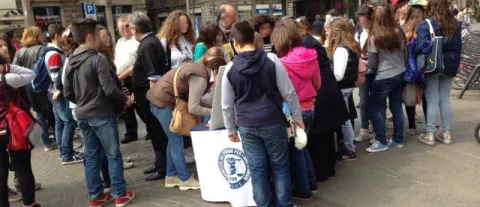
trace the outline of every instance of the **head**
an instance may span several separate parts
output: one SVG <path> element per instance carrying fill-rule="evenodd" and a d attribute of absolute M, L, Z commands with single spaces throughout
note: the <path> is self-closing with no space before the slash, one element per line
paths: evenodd
<path fill-rule="evenodd" d="M 227 64 L 224 58 L 223 54 L 223 50 L 219 47 L 213 47 L 209 49 L 208 49 L 206 53 L 204 55 L 199 61 L 199 62 L 203 63 L 206 67 L 212 71 L 214 76 L 214 82 L 216 82 L 216 78 L 218 74 L 219 68 L 221 66 L 223 66 Z"/>
<path fill-rule="evenodd" d="M 280 57 L 286 56 L 290 50 L 294 48 L 294 47 L 298 47 L 302 45 L 302 40 L 300 34 L 298 30 L 292 29 L 292 26 L 289 26 L 288 23 L 286 24 L 280 24 L 276 26 L 272 34 L 271 39 L 272 43 L 275 47 L 276 54 Z"/>
<path fill-rule="evenodd" d="M 352 25 L 346 20 L 341 18 L 337 18 L 331 22 L 330 27 L 329 46 L 327 49 L 327 53 L 328 57 L 333 58 L 333 54 L 337 48 L 340 43 L 342 43 L 355 52 L 360 57 L 361 52 L 359 43 L 355 41 L 354 36 L 354 29 Z"/>
<path fill-rule="evenodd" d="M 409 6 L 408 5 L 409 0 L 398 0 L 396 4 L 394 5 L 395 7 L 395 16 L 397 17 L 397 21 L 401 19 L 398 18 L 404 18 L 407 12 Z"/>
<path fill-rule="evenodd" d="M 178 40 L 181 36 L 185 36 L 185 37 L 192 45 L 195 41 L 195 36 L 190 18 L 188 16 L 183 10 L 177 10 L 170 13 L 157 36 L 160 39 L 165 38 L 170 47 L 177 46 L 177 49 L 182 50 L 178 45 Z"/>
<path fill-rule="evenodd" d="M 217 15 L 218 20 L 223 27 L 223 28 L 228 29 L 230 29 L 233 24 L 237 21 L 237 13 L 233 6 L 228 4 L 223 4 L 219 6 L 218 11 L 218 17 Z"/>
<path fill-rule="evenodd" d="M 264 41 L 263 37 L 259 33 L 255 32 L 255 37 L 254 44 L 256 49 L 259 50 L 263 49 Z"/>
<path fill-rule="evenodd" d="M 111 60 L 113 60 L 114 56 L 114 48 L 110 33 L 107 28 L 106 28 L 103 26 L 97 25 L 96 30 L 97 38 L 99 41 L 98 40 L 98 45 L 97 47 L 98 51 L 104 54 Z"/>
<path fill-rule="evenodd" d="M 301 30 L 310 35 L 316 36 L 320 36 L 320 35 L 313 27 L 309 22 L 309 21 L 305 16 L 301 16 L 301 17 L 297 19 L 297 24 L 299 25 L 300 29 Z"/>
<path fill-rule="evenodd" d="M 71 31 L 72 27 L 72 25 L 69 25 L 63 33 L 62 36 L 62 41 L 63 43 L 61 48 L 65 53 L 68 57 L 69 56 L 73 53 L 76 48 L 78 48 L 79 44 L 74 40 L 73 35 Z"/>
<path fill-rule="evenodd" d="M 250 24 L 249 22 L 244 20 L 245 21 L 239 21 L 232 25 L 231 32 L 231 37 L 233 40 L 233 45 L 235 50 L 239 53 L 249 50 L 255 49 L 254 42 L 255 38 L 255 34 L 254 30 Z"/>
<path fill-rule="evenodd" d="M 220 34 L 220 29 L 218 25 L 211 21 L 207 21 L 207 22 L 201 25 L 199 35 L 197 39 L 196 43 L 201 43 L 205 44 L 208 49 L 217 45 L 223 41 L 223 37 L 221 33 Z"/>
<path fill-rule="evenodd" d="M 49 36 L 52 41 L 52 43 L 60 47 L 62 47 L 62 35 L 65 29 L 62 25 L 58 24 L 50 24 L 48 27 L 48 32 Z"/>
<path fill-rule="evenodd" d="M 134 37 L 137 41 L 140 41 L 143 36 L 147 33 L 152 31 L 152 28 L 151 23 L 149 18 L 145 13 L 141 12 L 135 12 L 129 15 L 128 16 L 128 23 L 129 27 L 128 28 Z"/>
<path fill-rule="evenodd" d="M 322 19 L 321 15 L 315 15 L 315 20 L 319 21 L 323 20 Z"/>
<path fill-rule="evenodd" d="M 74 39 L 79 45 L 83 45 L 88 46 L 92 48 L 96 48 L 98 44 L 98 40 L 96 32 L 97 21 L 90 18 L 83 18 L 73 22 L 71 31 Z"/>
<path fill-rule="evenodd" d="M 118 17 L 117 17 L 116 21 L 117 27 L 119 33 L 122 38 L 128 39 L 132 37 L 132 33 L 129 28 L 128 17 L 129 16 L 123 15 Z"/>
<path fill-rule="evenodd" d="M 261 35 L 263 37 L 267 37 L 271 35 L 272 31 L 275 26 L 275 22 L 273 18 L 271 16 L 264 14 L 263 14 L 256 16 L 254 19 L 254 27 L 255 31 Z"/>
<path fill-rule="evenodd" d="M 418 26 L 424 18 L 425 14 L 424 16 L 425 11 L 423 7 L 421 6 L 410 6 L 407 12 L 405 20 L 405 24 L 403 26 L 404 33 L 405 33 L 407 37 L 412 36 L 415 34 Z"/>
<path fill-rule="evenodd" d="M 10 40 L 7 35 L 0 33 L 0 54 L 3 54 L 9 57 L 11 56 L 10 51 L 9 53 L 10 44 L 11 46 Z"/>
<path fill-rule="evenodd" d="M 375 9 L 374 13 L 373 22 L 371 30 L 369 34 L 370 38 L 373 38 L 375 46 L 376 46 L 377 50 L 387 52 L 391 52 L 401 48 L 401 42 L 402 40 L 401 35 L 403 35 L 398 25 L 394 19 L 390 9 L 389 9 L 384 6 L 380 6 Z"/>
<path fill-rule="evenodd" d="M 45 42 L 45 38 L 40 28 L 36 26 L 29 26 L 25 28 L 22 37 L 21 44 L 25 47 L 30 47 L 36 45 L 40 45 L 44 43 Z"/>
<path fill-rule="evenodd" d="M 5 34 L 10 40 L 14 40 L 15 36 L 15 30 L 13 28 L 7 27 L 2 29 L 1 28 L 0 33 L 1 33 Z"/>
<path fill-rule="evenodd" d="M 446 37 L 452 37 L 456 31 L 457 27 L 455 18 L 454 18 L 453 14 L 454 13 L 449 10 L 450 4 L 451 4 L 449 0 L 429 0 L 428 5 L 427 3 L 425 14 L 426 14 L 425 18 L 429 18 L 431 17 L 439 24 L 441 33 Z"/>
<path fill-rule="evenodd" d="M 330 18 L 326 21 L 324 25 L 325 33 L 327 37 L 327 39 L 330 33 L 330 26 L 333 21 L 337 19 L 340 19 L 340 17 L 334 17 Z"/>
<path fill-rule="evenodd" d="M 357 13 L 359 25 L 364 29 L 370 30 L 369 29 L 371 28 L 373 15 L 374 11 L 372 7 L 366 5 L 362 5 Z"/>

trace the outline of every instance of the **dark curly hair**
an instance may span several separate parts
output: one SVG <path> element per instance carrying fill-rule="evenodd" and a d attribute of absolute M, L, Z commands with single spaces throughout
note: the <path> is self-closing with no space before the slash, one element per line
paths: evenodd
<path fill-rule="evenodd" d="M 221 31 L 219 26 L 215 23 L 211 21 L 207 21 L 206 23 L 201 25 L 199 35 L 197 39 L 196 44 L 201 43 L 206 44 L 204 45 L 208 48 L 210 48 L 216 45 L 216 40 L 217 36 L 220 32 Z"/>
<path fill-rule="evenodd" d="M 453 15 L 453 11 L 452 13 L 449 8 L 451 4 L 449 0 L 430 0 L 427 5 L 425 13 L 426 13 L 426 18 L 432 17 L 439 26 L 440 28 L 441 33 L 446 37 L 452 37 L 456 31 L 457 29 L 456 21 Z"/>
<path fill-rule="evenodd" d="M 253 25 L 256 32 L 259 32 L 260 27 L 264 24 L 269 24 L 272 29 L 275 27 L 275 21 L 271 16 L 264 14 L 262 14 L 255 17 L 253 22 L 255 23 Z"/>

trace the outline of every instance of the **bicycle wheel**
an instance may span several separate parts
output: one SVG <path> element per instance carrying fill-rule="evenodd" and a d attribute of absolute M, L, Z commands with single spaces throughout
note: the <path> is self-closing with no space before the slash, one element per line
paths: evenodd
<path fill-rule="evenodd" d="M 480 122 L 475 128 L 474 132 L 474 136 L 478 143 L 480 143 Z"/>

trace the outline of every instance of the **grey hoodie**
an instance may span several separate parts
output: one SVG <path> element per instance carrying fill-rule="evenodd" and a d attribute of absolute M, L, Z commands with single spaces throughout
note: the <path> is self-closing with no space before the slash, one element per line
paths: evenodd
<path fill-rule="evenodd" d="M 115 115 L 113 104 L 115 102 L 120 102 L 125 103 L 128 99 L 118 87 L 115 79 L 116 73 L 107 58 L 99 54 L 94 50 L 86 46 L 81 46 L 75 50 L 68 63 L 65 73 L 66 75 L 64 87 L 64 94 L 66 98 L 73 103 L 77 104 L 75 113 L 78 119 L 84 119 L 107 116 Z M 100 55 L 97 71 L 94 71 L 92 67 L 92 59 L 95 54 Z"/>

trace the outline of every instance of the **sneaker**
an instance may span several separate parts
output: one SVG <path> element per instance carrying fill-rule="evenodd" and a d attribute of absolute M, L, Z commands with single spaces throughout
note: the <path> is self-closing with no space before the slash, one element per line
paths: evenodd
<path fill-rule="evenodd" d="M 193 174 L 188 180 L 184 181 L 180 181 L 179 187 L 181 191 L 182 191 L 191 190 L 189 189 L 195 190 L 200 189 L 200 184 L 198 180 L 193 177 Z"/>
<path fill-rule="evenodd" d="M 295 199 L 308 201 L 309 200 L 312 198 L 312 192 L 308 191 L 307 191 L 303 193 L 300 193 L 294 192 L 292 195 L 293 198 Z"/>
<path fill-rule="evenodd" d="M 67 165 L 79 163 L 83 162 L 83 160 L 80 156 L 76 155 L 73 156 L 65 160 L 62 160 L 61 164 L 63 165 Z"/>
<path fill-rule="evenodd" d="M 134 160 L 129 156 L 125 157 L 123 159 L 124 162 L 131 162 Z"/>
<path fill-rule="evenodd" d="M 452 144 L 452 140 L 451 133 L 447 131 L 448 132 L 442 132 L 437 133 L 435 137 L 436 139 L 437 140 L 443 143 L 448 145 L 451 144 Z"/>
<path fill-rule="evenodd" d="M 22 200 L 22 196 L 21 193 L 16 192 L 14 189 L 8 188 L 8 201 L 11 202 L 18 202 Z"/>
<path fill-rule="evenodd" d="M 356 153 L 354 152 L 348 151 L 350 150 L 345 150 L 343 155 L 341 156 L 340 161 L 355 161 L 357 157 L 356 158 Z"/>
<path fill-rule="evenodd" d="M 393 115 L 391 114 L 387 116 L 386 120 L 390 122 L 393 121 Z"/>
<path fill-rule="evenodd" d="M 113 197 L 109 194 L 103 194 L 99 196 L 94 200 L 89 201 L 89 207 L 101 207 L 110 202 L 113 201 Z"/>
<path fill-rule="evenodd" d="M 394 139 L 390 139 L 388 143 L 389 148 L 390 147 L 403 148 L 404 148 L 404 144 L 402 143 L 398 143 L 393 140 Z"/>
<path fill-rule="evenodd" d="M 362 142 L 364 141 L 372 138 L 369 133 L 368 129 L 360 129 L 360 133 L 356 136 L 354 140 L 357 142 Z"/>
<path fill-rule="evenodd" d="M 180 181 L 177 176 L 173 177 L 165 176 L 165 187 L 168 188 L 172 188 L 180 186 Z"/>
<path fill-rule="evenodd" d="M 435 145 L 435 141 L 434 134 L 432 133 L 428 135 L 422 134 L 418 137 L 419 141 L 423 143 L 431 146 Z"/>
<path fill-rule="evenodd" d="M 377 139 L 374 138 L 370 139 L 369 143 L 372 144 L 373 144 L 377 141 L 375 140 Z"/>
<path fill-rule="evenodd" d="M 135 193 L 132 191 L 127 191 L 120 197 L 115 199 L 115 206 L 118 207 L 123 207 L 125 206 L 131 201 L 135 198 Z"/>
<path fill-rule="evenodd" d="M 366 149 L 366 151 L 371 153 L 384 151 L 388 150 L 389 146 L 381 143 L 382 142 L 377 141 L 376 142 L 372 144 L 369 148 Z"/>
<path fill-rule="evenodd" d="M 417 134 L 417 132 L 415 128 L 411 128 L 413 129 L 409 129 L 407 130 L 407 134 L 409 134 L 411 136 L 416 136 Z"/>
<path fill-rule="evenodd" d="M 194 163 L 195 161 L 195 159 L 193 149 L 194 148 L 191 147 L 184 149 L 184 152 L 185 160 L 187 164 Z"/>
<path fill-rule="evenodd" d="M 318 191 L 318 187 L 315 181 L 311 182 L 309 182 L 310 190 L 312 193 L 316 193 Z"/>
<path fill-rule="evenodd" d="M 134 167 L 134 163 L 132 162 L 124 162 L 123 165 L 124 169 L 130 169 Z"/>
<path fill-rule="evenodd" d="M 58 148 L 57 144 L 54 142 L 53 141 L 50 145 L 46 145 L 44 148 L 45 153 L 46 152 L 54 150 Z"/>

